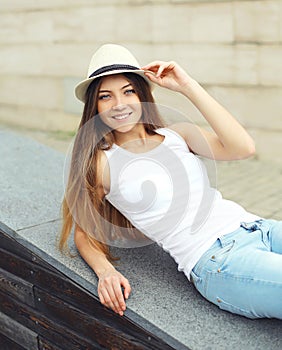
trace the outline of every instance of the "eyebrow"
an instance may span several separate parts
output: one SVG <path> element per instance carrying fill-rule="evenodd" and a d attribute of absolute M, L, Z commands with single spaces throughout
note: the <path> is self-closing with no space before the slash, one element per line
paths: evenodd
<path fill-rule="evenodd" d="M 132 84 L 130 83 L 128 84 L 127 84 L 120 89 L 122 90 L 130 86 L 132 86 Z M 111 92 L 111 90 L 99 90 L 99 93 L 107 92 Z"/>

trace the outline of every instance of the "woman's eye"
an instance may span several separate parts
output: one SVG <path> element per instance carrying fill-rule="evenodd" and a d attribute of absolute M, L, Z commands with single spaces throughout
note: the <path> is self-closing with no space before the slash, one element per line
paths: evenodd
<path fill-rule="evenodd" d="M 100 95 L 99 98 L 99 100 L 104 100 L 110 98 L 110 95 Z"/>
<path fill-rule="evenodd" d="M 133 89 L 129 89 L 125 91 L 125 94 L 130 95 L 130 94 L 134 94 L 135 92 L 135 90 Z"/>

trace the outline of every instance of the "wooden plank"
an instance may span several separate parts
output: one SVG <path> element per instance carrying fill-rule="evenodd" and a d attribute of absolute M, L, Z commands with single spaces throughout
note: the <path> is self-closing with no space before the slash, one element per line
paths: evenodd
<path fill-rule="evenodd" d="M 57 346 L 53 343 L 46 339 L 41 337 L 39 337 L 38 348 L 40 350 L 59 350 L 63 349 L 61 347 Z"/>
<path fill-rule="evenodd" d="M 12 341 L 12 340 L 0 333 L 0 340 L 1 350 L 25 350 L 25 349 L 16 343 Z"/>
<path fill-rule="evenodd" d="M 42 267 L 18 257 L 12 253 L 4 251 L 0 249 L 0 265 L 4 269 L 9 271 L 9 273 L 15 275 L 31 284 L 36 285 L 45 290 L 49 291 L 53 294 L 86 311 L 90 308 L 94 314 L 101 314 L 101 316 L 104 320 L 108 319 L 111 320 L 114 316 L 116 320 L 120 320 L 121 318 L 105 307 L 101 304 L 96 296 L 90 293 L 63 275 L 59 273 L 58 274 Z"/>
<path fill-rule="evenodd" d="M 61 299 L 65 300 L 69 304 L 88 314 L 91 309 L 91 315 L 101 322 L 105 323 L 110 327 L 118 330 L 123 333 L 128 334 L 132 337 L 146 341 L 146 339 L 155 339 L 152 334 L 136 325 L 130 320 L 125 317 L 121 317 L 102 305 L 96 296 L 93 295 L 62 275 L 54 273 L 34 264 L 18 258 L 12 254 L 4 251 L 0 253 L 0 260 L 2 265 L 3 265 L 13 273 L 20 274 L 21 278 L 27 279 L 31 283 Z M 163 341 L 163 346 L 167 346 Z"/>
<path fill-rule="evenodd" d="M 9 252 L 2 249 L 0 249 L 0 265 L 2 269 L 7 271 L 12 274 L 19 277 L 32 284 L 33 284 L 34 278 L 34 269 L 35 271 L 37 265 L 21 257 Z"/>
<path fill-rule="evenodd" d="M 61 350 L 79 350 L 104 349 L 96 343 L 85 339 L 66 327 L 63 327 L 59 322 L 55 322 L 41 313 L 24 304 L 19 301 L 15 300 L 10 296 L 1 292 L 0 293 L 0 300 L 1 310 L 8 316 L 36 333 L 41 337 L 51 342 Z"/>
<path fill-rule="evenodd" d="M 54 294 L 54 300 L 59 300 L 64 302 L 68 310 L 76 311 L 87 316 L 92 321 L 92 325 L 88 324 L 88 329 L 86 333 L 83 333 L 83 329 L 78 331 L 81 332 L 78 337 L 87 344 L 88 335 L 91 334 L 94 321 L 101 334 L 91 338 L 91 343 L 97 342 L 102 346 L 108 346 L 107 348 L 112 349 L 111 341 L 117 341 L 124 347 L 124 343 L 128 349 L 160 349 L 164 350 L 172 348 L 160 339 L 125 317 L 120 317 L 110 310 L 102 306 L 97 297 L 84 289 L 51 266 L 47 263 L 28 254 L 22 254 L 19 256 L 15 255 L 20 249 L 17 242 L 12 242 L 9 247 L 12 252 L 0 248 L 0 267 L 36 286 L 35 290 L 41 291 L 51 297 L 50 293 Z M 104 345 L 104 341 L 99 342 L 99 338 L 102 333 L 103 337 L 106 331 L 111 335 Z M 46 323 L 46 316 L 48 313 L 48 307 L 43 310 Z M 35 302 L 36 307 L 42 307 L 42 303 Z M 21 246 L 21 251 L 28 250 L 25 246 Z M 6 237 L 6 243 L 10 240 Z M 61 321 L 60 317 L 55 321 Z M 51 319 L 51 323 L 56 320 Z M 53 311 L 61 311 L 58 309 Z M 88 313 L 91 309 L 91 314 Z M 47 338 L 52 341 L 52 338 Z"/>
<path fill-rule="evenodd" d="M 26 241 L 22 238 L 18 237 L 19 242 L 12 236 L 17 236 L 17 234 L 6 226 L 5 225 L 5 229 L 9 231 L 7 234 L 3 229 L 3 225 L 0 221 L 0 249 L 4 250 L 4 251 L 12 253 L 17 256 L 25 260 L 32 262 L 36 262 L 37 264 L 53 271 L 57 270 L 56 269 L 46 262 L 30 249 L 26 248 L 21 242 Z M 31 247 L 32 248 L 32 244 L 29 244 Z"/>
<path fill-rule="evenodd" d="M 38 349 L 38 345 L 37 334 L 31 330 L 21 324 L 5 314 L 1 312 L 0 313 L 1 333 L 10 339 L 14 342 L 21 345 L 24 349 L 31 350 L 36 350 Z"/>
<path fill-rule="evenodd" d="M 78 334 L 85 338 L 98 343 L 107 349 L 112 349 L 113 345 L 119 349 L 138 350 L 150 349 L 159 350 L 173 349 L 160 339 L 138 327 L 133 328 L 128 321 L 126 330 L 116 329 L 113 324 L 110 326 L 100 320 L 98 315 L 93 316 L 91 310 L 86 313 L 56 297 L 53 296 L 46 292 L 35 287 L 35 300 L 37 308 L 40 311 L 49 318 L 61 323 L 65 327 L 71 329 Z"/>
<path fill-rule="evenodd" d="M 120 317 L 107 308 L 104 307 L 100 302 L 97 297 L 91 294 L 67 278 L 60 274 L 56 274 L 35 264 L 24 260 L 8 252 L 0 250 L 0 266 L 8 270 L 10 274 L 17 274 L 20 278 L 25 280 L 29 283 L 37 286 L 65 300 L 71 304 L 87 312 L 91 309 L 92 313 L 99 316 L 102 321 L 112 324 L 117 322 L 116 327 L 118 326 L 126 330 L 128 329 L 128 321 Z"/>
<path fill-rule="evenodd" d="M 40 266 L 35 263 L 30 262 L 18 257 L 12 253 L 4 251 L 0 249 L 0 265 L 3 269 L 8 270 L 10 274 L 15 275 L 29 283 L 51 292 L 56 295 L 63 298 L 71 303 L 73 302 L 75 305 L 82 306 L 83 309 L 88 310 L 90 306 L 95 314 L 96 313 L 104 312 L 106 317 L 111 317 L 113 313 L 108 309 L 102 306 L 97 297 L 87 291 L 68 278 L 61 274 L 53 272 Z"/>
<path fill-rule="evenodd" d="M 43 266 L 40 264 L 38 264 L 38 260 L 29 261 L 10 252 L 2 249 L 0 249 L 0 265 L 2 269 L 7 271 L 14 275 L 15 275 L 33 284 L 36 283 L 37 276 L 40 274 L 38 274 L 42 269 L 42 274 L 54 274 L 57 276 L 61 276 L 62 279 L 67 278 L 57 270 L 53 268 L 49 268 L 48 264 L 44 264 L 47 266 Z M 26 248 L 22 247 L 23 251 Z"/>
<path fill-rule="evenodd" d="M 0 221 L 0 248 L 2 248 L 28 260 L 32 260 L 32 252 L 28 250 L 22 250 L 22 244 L 16 241 L 16 240 L 13 236 L 17 235 L 16 234 L 15 232 L 8 227 L 4 225 Z"/>
<path fill-rule="evenodd" d="M 89 339 L 108 349 L 110 349 L 113 344 L 116 346 L 123 345 L 124 349 L 143 349 L 143 347 L 137 345 L 135 346 L 130 344 L 130 339 L 127 339 L 126 335 L 104 324 L 99 320 L 90 315 L 80 311 L 80 310 L 68 304 L 61 299 L 54 297 L 42 290 L 36 288 L 35 291 L 37 309 L 44 313 L 49 318 L 61 323 L 65 327 L 73 330 L 75 333 L 80 334 L 85 338 Z"/>
<path fill-rule="evenodd" d="M 8 293 L 11 295 L 15 298 L 31 306 L 35 306 L 34 301 L 33 289 L 33 285 L 30 283 L 0 268 L 0 289 L 4 292 Z"/>

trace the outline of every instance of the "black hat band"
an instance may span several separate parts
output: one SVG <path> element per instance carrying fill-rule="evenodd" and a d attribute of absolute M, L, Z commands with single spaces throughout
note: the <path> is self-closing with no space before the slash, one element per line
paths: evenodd
<path fill-rule="evenodd" d="M 140 68 L 134 66 L 123 64 L 115 64 L 111 65 L 108 65 L 100 68 L 93 72 L 89 77 L 90 78 L 94 77 L 101 74 L 111 71 L 118 70 L 140 70 Z"/>

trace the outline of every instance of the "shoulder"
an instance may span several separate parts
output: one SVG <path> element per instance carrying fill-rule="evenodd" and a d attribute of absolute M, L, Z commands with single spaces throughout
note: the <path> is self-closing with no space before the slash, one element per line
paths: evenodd
<path fill-rule="evenodd" d="M 185 142 L 192 153 L 201 155 L 201 151 L 199 151 L 199 145 L 203 143 L 206 143 L 206 132 L 200 127 L 192 123 L 188 122 L 179 122 L 181 123 L 176 123 L 169 125 L 169 129 L 170 129 L 179 135 Z"/>
<path fill-rule="evenodd" d="M 171 124 L 166 128 L 173 131 L 179 135 L 183 138 L 186 139 L 188 135 L 194 131 L 198 127 L 188 122 L 181 122 L 179 123 L 175 123 Z"/>
<path fill-rule="evenodd" d="M 219 140 L 217 135 L 212 131 L 206 130 L 202 128 L 197 125 L 187 122 L 178 123 L 170 125 L 170 128 L 178 133 L 182 136 L 191 152 L 195 154 L 206 158 L 218 160 L 231 160 L 225 152 L 224 148 Z"/>
<path fill-rule="evenodd" d="M 187 122 L 182 122 L 178 123 L 175 123 L 171 124 L 166 128 L 183 139 L 189 147 L 189 144 L 191 140 L 195 135 L 199 133 L 199 127 L 191 123 Z"/>

